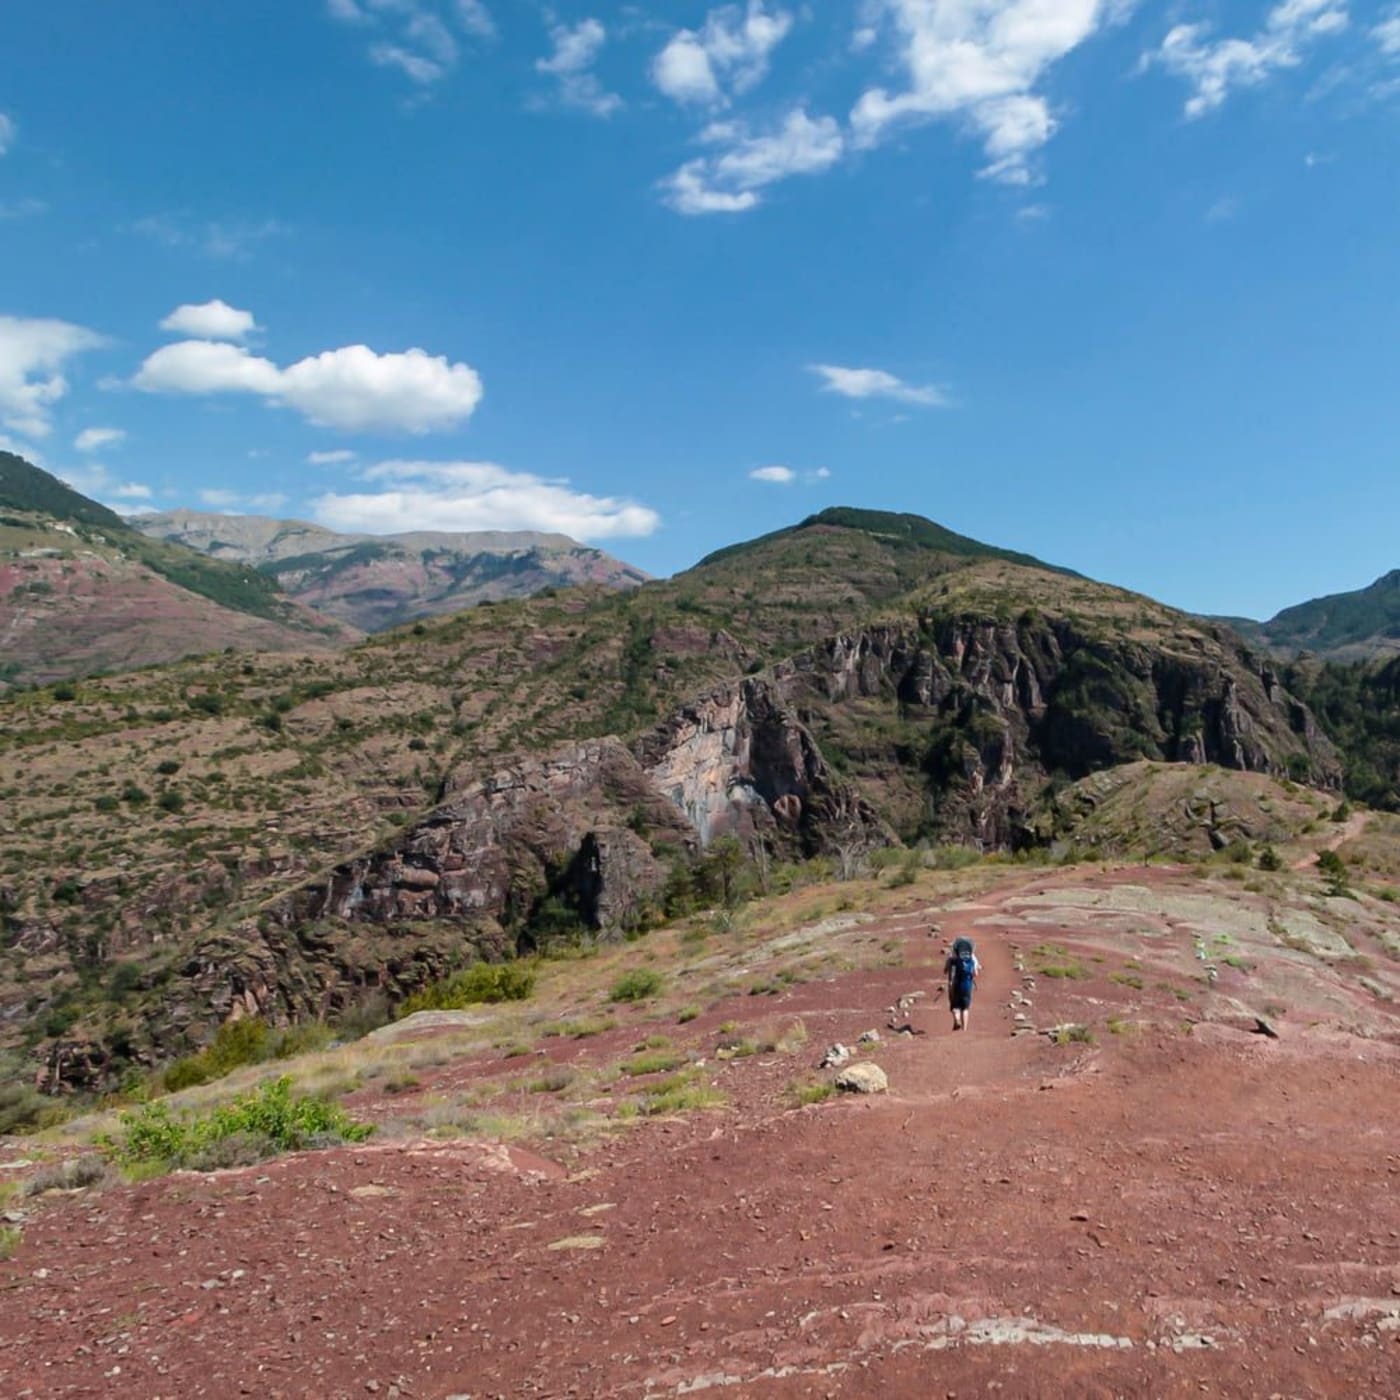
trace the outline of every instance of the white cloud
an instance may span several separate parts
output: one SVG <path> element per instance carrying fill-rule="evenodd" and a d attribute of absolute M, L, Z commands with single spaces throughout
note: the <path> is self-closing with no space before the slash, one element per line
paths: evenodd
<path fill-rule="evenodd" d="M 327 11 L 332 19 L 374 34 L 367 51 L 371 62 L 380 67 L 395 68 L 421 87 L 429 87 L 449 75 L 459 63 L 462 36 L 469 40 L 488 40 L 496 35 L 494 20 L 483 0 L 327 0 Z"/>
<path fill-rule="evenodd" d="M 885 370 L 866 368 L 852 368 L 815 363 L 807 368 L 823 380 L 823 390 L 854 399 L 882 398 L 925 407 L 948 407 L 952 402 L 945 388 L 935 385 L 911 385 Z"/>
<path fill-rule="evenodd" d="M 134 481 L 123 481 L 114 477 L 103 464 L 87 463 L 82 466 L 59 470 L 56 474 L 74 489 L 119 511 L 130 512 L 131 505 L 117 503 L 152 499 L 153 491 L 148 485 Z"/>
<path fill-rule="evenodd" d="M 166 247 L 197 252 L 211 258 L 223 260 L 247 260 L 259 243 L 288 231 L 285 225 L 274 219 L 232 223 L 192 220 L 182 214 L 167 213 L 145 217 L 128 226 L 126 230 L 151 239 Z"/>
<path fill-rule="evenodd" d="M 1384 20 L 1372 28 L 1371 35 L 1384 55 L 1388 57 L 1400 57 L 1400 7 L 1392 9 Z"/>
<path fill-rule="evenodd" d="M 769 11 L 762 0 L 749 0 L 746 10 L 732 4 L 711 11 L 700 30 L 680 29 L 653 60 L 650 76 L 661 92 L 680 104 L 722 105 L 730 95 L 743 93 L 758 84 L 767 73 L 772 52 L 793 28 L 793 14 L 781 9 Z"/>
<path fill-rule="evenodd" d="M 240 508 L 252 508 L 256 510 L 276 510 L 285 504 L 288 498 L 281 492 L 256 493 L 249 496 L 227 488 L 204 488 L 197 493 L 201 504 L 224 513 L 231 513 Z"/>
<path fill-rule="evenodd" d="M 1221 106 L 1232 90 L 1261 84 L 1278 71 L 1299 66 L 1305 49 L 1314 41 L 1345 29 L 1349 21 L 1345 5 L 1338 0 L 1283 0 L 1270 11 L 1261 30 L 1249 39 L 1209 39 L 1210 26 L 1203 23 L 1180 24 L 1170 29 L 1159 49 L 1143 57 L 1146 64 L 1156 63 L 1191 86 L 1192 92 L 1185 104 L 1185 114 L 1195 119 Z"/>
<path fill-rule="evenodd" d="M 306 358 L 283 368 L 236 345 L 191 339 L 162 347 L 147 358 L 131 383 L 148 392 L 202 394 L 247 392 L 295 410 L 315 425 L 350 431 L 428 432 L 456 427 L 472 415 L 483 394 L 481 379 L 473 368 L 415 348 L 399 353 L 378 354 L 363 345 L 347 346 Z"/>
<path fill-rule="evenodd" d="M 103 346 L 104 338 L 91 330 L 56 319 L 27 319 L 0 315 L 0 424 L 29 437 L 44 437 L 52 430 L 51 410 L 67 392 L 68 384 L 61 369 L 76 354 Z"/>
<path fill-rule="evenodd" d="M 356 460 L 357 455 L 354 451 L 342 449 L 341 450 L 319 451 L 313 451 L 308 454 L 307 461 L 313 465 L 328 465 L 346 463 Z"/>
<path fill-rule="evenodd" d="M 794 109 L 771 133 L 752 137 L 741 123 L 714 123 L 701 134 L 701 141 L 720 148 L 718 153 L 689 161 L 661 184 L 668 203 L 681 214 L 695 215 L 722 212 L 743 212 L 758 206 L 763 188 L 792 175 L 818 173 L 832 167 L 842 156 L 846 144 L 837 123 L 830 117 L 810 118 L 803 109 Z"/>
<path fill-rule="evenodd" d="M 624 105 L 620 96 L 605 90 L 592 69 L 606 41 L 606 28 L 595 18 L 585 18 L 574 25 L 558 24 L 551 29 L 550 36 L 554 47 L 551 56 L 537 60 L 535 70 L 558 80 L 557 96 L 561 102 L 599 117 L 609 117 Z"/>
<path fill-rule="evenodd" d="M 45 201 L 32 197 L 22 197 L 14 200 L 0 201 L 0 221 L 19 219 L 38 216 L 46 212 L 49 207 Z"/>
<path fill-rule="evenodd" d="M 81 431 L 74 440 L 76 449 L 85 453 L 95 451 L 109 445 L 118 445 L 124 441 L 127 436 L 126 430 L 110 427 L 93 427 Z"/>
<path fill-rule="evenodd" d="M 821 481 L 829 479 L 832 474 L 829 468 L 823 467 L 818 467 L 808 474 L 810 479 L 814 481 Z"/>
<path fill-rule="evenodd" d="M 1026 184 L 1032 180 L 1031 158 L 1056 129 L 1045 98 L 1033 90 L 1048 69 L 1114 19 L 1123 8 L 1114 0 L 866 0 L 870 24 L 893 33 L 896 53 L 908 81 L 902 92 L 874 86 L 862 93 L 850 116 L 855 145 L 873 147 L 895 129 L 940 118 L 960 119 L 982 138 L 989 161 L 982 175 L 1009 183 Z"/>
<path fill-rule="evenodd" d="M 237 309 L 218 299 L 201 304 L 182 304 L 160 322 L 160 328 L 188 336 L 211 340 L 240 340 L 258 328 L 251 312 Z"/>
<path fill-rule="evenodd" d="M 332 528 L 353 533 L 393 533 L 425 529 L 462 531 L 525 530 L 563 533 L 581 541 L 651 535 L 660 525 L 660 517 L 649 507 L 614 497 L 597 497 L 574 490 L 564 481 L 544 479 L 490 463 L 458 462 L 388 461 L 365 471 L 364 479 L 382 488 L 357 494 L 326 493 L 313 502 L 315 520 Z"/>
<path fill-rule="evenodd" d="M 4 156 L 13 145 L 18 133 L 18 126 L 11 117 L 0 111 L 0 156 Z"/>
<path fill-rule="evenodd" d="M 480 38 L 490 38 L 496 35 L 496 27 L 492 15 L 482 0 L 456 0 L 455 8 L 459 24 L 467 34 Z"/>
<path fill-rule="evenodd" d="M 750 479 L 761 482 L 786 485 L 796 480 L 796 474 L 791 468 L 780 465 L 772 465 L 754 469 L 749 472 Z"/>

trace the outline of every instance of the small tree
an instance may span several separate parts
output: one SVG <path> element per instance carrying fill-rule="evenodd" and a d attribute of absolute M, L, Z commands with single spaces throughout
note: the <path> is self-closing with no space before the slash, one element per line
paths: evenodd
<path fill-rule="evenodd" d="M 1345 863 L 1336 851 L 1328 849 L 1320 853 L 1318 860 L 1318 870 L 1327 884 L 1327 893 L 1332 896 L 1349 896 L 1348 873 Z"/>

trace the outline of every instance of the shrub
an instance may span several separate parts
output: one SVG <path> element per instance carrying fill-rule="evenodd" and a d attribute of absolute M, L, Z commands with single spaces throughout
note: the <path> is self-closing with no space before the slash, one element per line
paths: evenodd
<path fill-rule="evenodd" d="M 167 790 L 160 795 L 157 805 L 163 810 L 169 813 L 176 814 L 182 811 L 184 807 L 184 796 L 176 790 Z"/>
<path fill-rule="evenodd" d="M 476 1004 L 527 1000 L 533 992 L 536 976 L 534 968 L 525 962 L 515 961 L 496 964 L 478 963 L 443 980 L 432 983 L 411 995 L 398 1008 L 397 1014 L 399 1018 L 424 1010 L 453 1010 Z"/>
<path fill-rule="evenodd" d="M 372 1125 L 357 1123 L 338 1106 L 318 1097 L 292 1095 L 290 1078 L 283 1076 L 202 1115 L 175 1115 L 165 1102 L 151 1103 L 120 1115 L 118 1133 L 99 1138 L 99 1146 L 124 1168 L 152 1167 L 162 1171 L 185 1167 L 198 1170 L 213 1170 L 209 1164 L 232 1155 L 257 1160 L 283 1152 L 326 1144 L 364 1141 L 373 1131 Z"/>
<path fill-rule="evenodd" d="M 162 776 L 172 776 L 180 771 L 182 765 L 179 761 L 172 759 L 166 759 L 157 765 L 156 772 Z"/>
<path fill-rule="evenodd" d="M 108 1168 L 103 1158 L 96 1154 L 88 1154 L 75 1159 L 69 1159 L 42 1167 L 25 1183 L 25 1193 L 30 1196 L 37 1196 L 48 1190 L 76 1190 L 99 1184 L 106 1178 Z"/>
<path fill-rule="evenodd" d="M 1276 849 L 1271 845 L 1265 845 L 1259 853 L 1257 863 L 1260 870 L 1276 872 L 1282 869 L 1283 862 Z"/>
<path fill-rule="evenodd" d="M 0 1262 L 9 1260 L 17 1250 L 22 1237 L 22 1231 L 17 1227 L 3 1225 L 0 1229 Z"/>
<path fill-rule="evenodd" d="M 822 1082 L 795 1082 L 789 1086 L 789 1094 L 794 1106 L 801 1107 L 821 1103 L 833 1096 L 836 1092 L 833 1084 Z"/>
<path fill-rule="evenodd" d="M 135 783 L 126 783 L 122 793 L 122 800 L 128 804 L 134 806 L 144 805 L 149 799 L 149 795 Z"/>
<path fill-rule="evenodd" d="M 645 1000 L 657 994 L 662 986 L 662 978 L 658 973 L 650 969 L 637 969 L 621 976 L 614 984 L 610 992 L 609 999 L 614 1002 L 637 1002 Z"/>
<path fill-rule="evenodd" d="M 179 1059 L 166 1068 L 161 1079 L 166 1092 L 174 1092 L 219 1078 L 242 1066 L 257 1063 L 268 1057 L 268 1027 L 259 1018 L 246 1018 L 222 1024 L 209 1045 L 196 1054 Z"/>

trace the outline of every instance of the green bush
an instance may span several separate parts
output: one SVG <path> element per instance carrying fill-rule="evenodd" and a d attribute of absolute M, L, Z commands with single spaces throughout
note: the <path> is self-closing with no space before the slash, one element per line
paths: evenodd
<path fill-rule="evenodd" d="M 536 970 L 526 962 L 515 961 L 496 964 L 479 963 L 447 978 L 430 984 L 407 998 L 397 1010 L 399 1018 L 424 1010 L 453 1010 L 476 1004 L 527 1000 L 534 990 Z"/>
<path fill-rule="evenodd" d="M 649 969 L 637 969 L 620 977 L 614 984 L 610 992 L 609 999 L 614 1002 L 639 1002 L 657 994 L 661 990 L 662 982 L 661 974 Z"/>
<path fill-rule="evenodd" d="M 1283 868 L 1283 861 L 1276 849 L 1271 845 L 1265 845 L 1260 852 L 1257 860 L 1258 868 L 1265 871 L 1277 872 Z"/>
<path fill-rule="evenodd" d="M 118 1133 L 100 1138 L 99 1145 L 123 1168 L 154 1167 L 163 1171 L 179 1168 L 210 1169 L 210 1161 L 223 1161 L 232 1146 L 238 1159 L 261 1158 L 314 1146 L 365 1140 L 373 1131 L 372 1125 L 357 1123 L 337 1105 L 311 1096 L 292 1096 L 290 1077 L 281 1077 L 202 1115 L 176 1115 L 161 1101 L 121 1114 Z"/>

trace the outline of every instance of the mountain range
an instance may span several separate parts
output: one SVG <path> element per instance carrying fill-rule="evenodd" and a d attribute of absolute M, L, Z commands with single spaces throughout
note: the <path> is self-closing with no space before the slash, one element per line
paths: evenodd
<path fill-rule="evenodd" d="M 1285 609 L 1265 623 L 1234 617 L 1221 618 L 1242 635 L 1284 657 L 1306 651 L 1322 659 L 1345 661 L 1363 660 L 1371 657 L 1400 655 L 1400 569 L 1390 571 L 1365 588 L 1318 598 Z"/>
<path fill-rule="evenodd" d="M 637 931 L 685 907 L 727 845 L 768 874 L 816 859 L 840 869 L 882 848 L 949 842 L 985 851 L 1045 850 L 1074 839 L 1078 807 L 1061 798 L 1069 785 L 1125 764 L 1212 764 L 1338 793 L 1344 760 L 1275 663 L 1222 626 L 906 515 L 841 508 L 716 554 L 675 577 L 627 589 L 571 588 L 478 606 L 318 655 L 214 652 L 176 664 L 0 698 L 0 916 L 10 957 L 0 967 L 0 1032 L 52 1091 L 101 1088 L 201 1041 L 226 1017 L 255 1014 L 275 1022 L 347 1018 L 368 1004 L 394 1004 L 464 961 Z M 1239 839 L 1228 805 L 1204 800 L 1192 822 L 1211 849 Z"/>
<path fill-rule="evenodd" d="M 546 588 L 594 584 L 614 588 L 632 588 L 646 581 L 644 572 L 562 535 L 531 532 L 420 532 L 378 536 L 341 534 L 301 521 L 180 510 L 131 516 L 127 523 L 147 537 L 190 548 L 217 559 L 255 567 L 290 598 L 366 633 L 492 601 L 539 592 Z"/>

